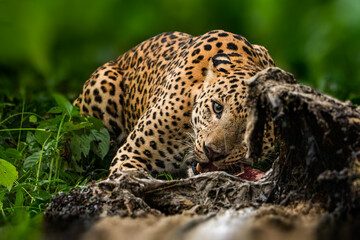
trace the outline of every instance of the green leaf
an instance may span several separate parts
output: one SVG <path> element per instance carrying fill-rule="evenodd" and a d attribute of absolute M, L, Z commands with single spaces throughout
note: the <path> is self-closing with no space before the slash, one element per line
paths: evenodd
<path fill-rule="evenodd" d="M 36 141 L 35 134 L 33 132 L 29 131 L 28 130 L 26 137 L 26 143 L 28 144 L 29 148 L 29 152 L 34 152 L 38 151 L 40 147 L 38 146 L 40 146 L 38 142 Z"/>
<path fill-rule="evenodd" d="M 0 185 L 7 187 L 8 190 L 10 191 L 13 185 L 13 184 L 18 177 L 18 173 L 16 169 L 12 164 L 5 160 L 1 159 L 0 160 Z"/>
<path fill-rule="evenodd" d="M 48 132 L 40 131 L 36 131 L 35 135 L 36 137 L 37 142 L 42 145 L 45 143 L 45 142 L 49 137 L 52 133 L 50 131 Z"/>
<path fill-rule="evenodd" d="M 62 95 L 54 93 L 53 96 L 58 105 L 69 115 L 67 116 L 71 116 L 71 115 L 73 108 L 72 104 Z"/>
<path fill-rule="evenodd" d="M 5 149 L 4 147 L 0 145 L 0 158 L 6 158 L 6 154 Z"/>
<path fill-rule="evenodd" d="M 58 107 L 54 107 L 52 108 L 47 112 L 50 113 L 54 114 L 58 114 L 62 113 L 62 108 Z"/>
<path fill-rule="evenodd" d="M 101 120 L 94 117 L 91 117 L 87 116 L 87 120 L 91 123 L 92 123 L 92 128 L 95 129 L 99 130 L 103 128 L 104 128 L 103 122 Z"/>
<path fill-rule="evenodd" d="M 71 116 L 76 117 L 80 117 L 81 116 L 80 113 L 79 108 L 74 106 L 73 105 L 73 109 L 71 115 Z"/>
<path fill-rule="evenodd" d="M 0 195 L 0 208 L 1 210 L 1 205 L 3 201 L 5 194 L 5 192 L 1 192 Z"/>
<path fill-rule="evenodd" d="M 31 115 L 29 118 L 29 121 L 32 123 L 36 123 L 37 121 L 37 117 L 35 115 Z"/>
<path fill-rule="evenodd" d="M 46 179 L 47 180 L 44 180 L 38 181 L 38 185 L 41 186 L 45 184 L 54 183 L 60 183 L 64 184 L 68 183 L 61 179 L 53 179 L 50 181 Z"/>
<path fill-rule="evenodd" d="M 41 201 L 45 201 L 49 202 L 51 199 L 52 194 L 47 191 L 38 191 L 40 192 L 36 195 L 34 195 L 34 198 Z"/>
<path fill-rule="evenodd" d="M 173 178 L 171 174 L 163 173 L 156 176 L 157 179 L 162 179 L 170 181 L 174 179 Z"/>
<path fill-rule="evenodd" d="M 109 150 L 110 144 L 110 136 L 108 131 L 104 128 L 103 128 L 99 130 L 92 129 L 91 132 L 92 136 L 93 134 L 94 140 L 92 149 L 95 153 L 97 155 L 102 159 L 105 157 Z"/>
<path fill-rule="evenodd" d="M 3 202 L 5 195 L 5 191 L 1 191 L 3 192 L 0 192 L 0 210 L 2 213 L 3 207 Z"/>
<path fill-rule="evenodd" d="M 14 148 L 7 148 L 4 152 L 4 150 L 0 148 L 0 158 L 6 159 L 9 162 L 13 164 L 17 161 L 20 160 L 24 159 L 23 158 L 22 154 Z"/>
<path fill-rule="evenodd" d="M 26 142 L 29 144 L 31 144 L 35 142 L 36 142 L 35 136 L 33 132 L 29 131 L 28 130 L 26 138 Z"/>
<path fill-rule="evenodd" d="M 81 159 L 81 155 L 87 156 L 89 154 L 90 148 L 90 144 L 93 139 L 93 137 L 88 135 L 83 134 L 81 135 L 74 134 L 70 144 L 71 151 L 75 160 L 79 160 Z"/>
<path fill-rule="evenodd" d="M 24 162 L 24 165 L 23 165 L 25 169 L 29 168 L 35 165 L 39 160 L 41 155 L 41 151 L 37 151 L 39 152 L 36 152 L 26 158 Z"/>
<path fill-rule="evenodd" d="M 49 137 L 52 133 L 51 131 L 55 132 L 58 128 L 58 121 L 60 121 L 60 119 L 59 118 L 55 118 L 50 120 L 45 121 L 41 121 L 38 127 L 36 128 L 41 129 L 45 129 L 49 130 L 48 132 L 40 131 L 36 131 L 35 133 L 35 137 L 38 143 L 40 143 L 42 146 L 44 143 Z"/>
<path fill-rule="evenodd" d="M 65 123 L 64 122 L 63 128 L 63 132 L 69 132 L 81 129 L 92 126 L 93 124 L 89 122 L 83 122 L 76 124 L 75 125 L 73 121 L 69 121 Z"/>
<path fill-rule="evenodd" d="M 18 190 L 16 190 L 15 207 L 16 206 L 18 207 L 23 206 L 24 200 L 24 196 L 23 192 L 21 188 L 14 188 Z"/>

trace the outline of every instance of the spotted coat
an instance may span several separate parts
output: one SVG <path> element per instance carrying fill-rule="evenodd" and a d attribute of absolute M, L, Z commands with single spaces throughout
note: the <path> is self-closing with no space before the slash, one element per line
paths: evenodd
<path fill-rule="evenodd" d="M 175 173 L 187 168 L 191 161 L 184 155 L 190 150 L 198 161 L 218 160 L 209 158 L 207 150 L 223 154 L 219 167 L 238 162 L 243 156 L 244 149 L 241 144 L 247 111 L 244 105 L 247 93 L 245 81 L 267 67 L 274 66 L 273 61 L 264 47 L 250 44 L 243 36 L 219 30 L 197 36 L 176 32 L 163 33 L 144 41 L 115 60 L 105 64 L 97 69 L 83 87 L 83 91 L 74 103 L 82 113 L 94 116 L 102 120 L 114 139 L 121 145 L 111 163 L 110 174 L 116 174 L 119 170 L 144 169 L 154 175 L 164 172 Z M 213 111 L 214 103 L 222 105 L 224 112 L 220 118 Z M 272 146 L 270 132 L 264 142 Z M 226 126 L 231 122 L 236 126 L 231 129 Z M 223 139 L 225 135 L 231 135 L 228 141 Z M 193 136 L 193 141 L 189 140 L 189 136 Z M 233 131 L 228 134 L 225 129 Z"/>

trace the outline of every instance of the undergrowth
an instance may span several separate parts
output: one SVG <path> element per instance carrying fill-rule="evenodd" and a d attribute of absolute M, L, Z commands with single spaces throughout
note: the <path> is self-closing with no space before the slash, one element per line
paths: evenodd
<path fill-rule="evenodd" d="M 84 187 L 88 182 L 107 177 L 107 170 L 111 159 L 107 155 L 110 145 L 110 136 L 100 120 L 86 116 L 81 116 L 78 109 L 72 105 L 63 95 L 53 94 L 52 99 L 40 96 L 31 101 L 11 99 L 0 99 L 0 239 L 36 239 L 41 238 L 42 215 L 53 194 L 61 192 L 66 192 L 75 187 Z"/>

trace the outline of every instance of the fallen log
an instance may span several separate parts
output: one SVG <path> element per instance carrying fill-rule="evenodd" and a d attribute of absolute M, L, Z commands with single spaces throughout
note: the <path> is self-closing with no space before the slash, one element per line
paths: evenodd
<path fill-rule="evenodd" d="M 360 161 L 360 107 L 357 108 L 349 102 L 342 102 L 319 92 L 307 86 L 296 84 L 293 76 L 277 68 L 269 68 L 253 78 L 249 85 L 249 96 L 247 104 L 251 110 L 248 122 L 246 141 L 250 149 L 248 159 L 255 159 L 260 155 L 261 147 L 258 143 L 262 136 L 265 121 L 270 116 L 274 123 L 277 140 L 280 145 L 280 156 L 273 167 L 281 172 L 276 180 L 277 191 L 273 191 L 268 201 L 274 203 L 283 203 L 290 200 L 292 191 L 296 191 L 296 198 L 306 199 L 315 198 L 325 204 L 327 209 L 332 210 L 336 204 L 348 202 L 352 199 L 354 178 L 358 178 L 358 169 L 355 165 Z"/>

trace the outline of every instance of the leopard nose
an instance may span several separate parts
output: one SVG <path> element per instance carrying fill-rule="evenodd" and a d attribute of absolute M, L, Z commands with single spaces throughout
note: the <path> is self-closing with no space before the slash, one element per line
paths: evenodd
<path fill-rule="evenodd" d="M 203 145 L 203 150 L 205 154 L 206 155 L 210 162 L 217 161 L 225 158 L 230 154 L 226 154 L 223 152 L 215 152 L 211 147 L 207 146 L 204 143 Z"/>

